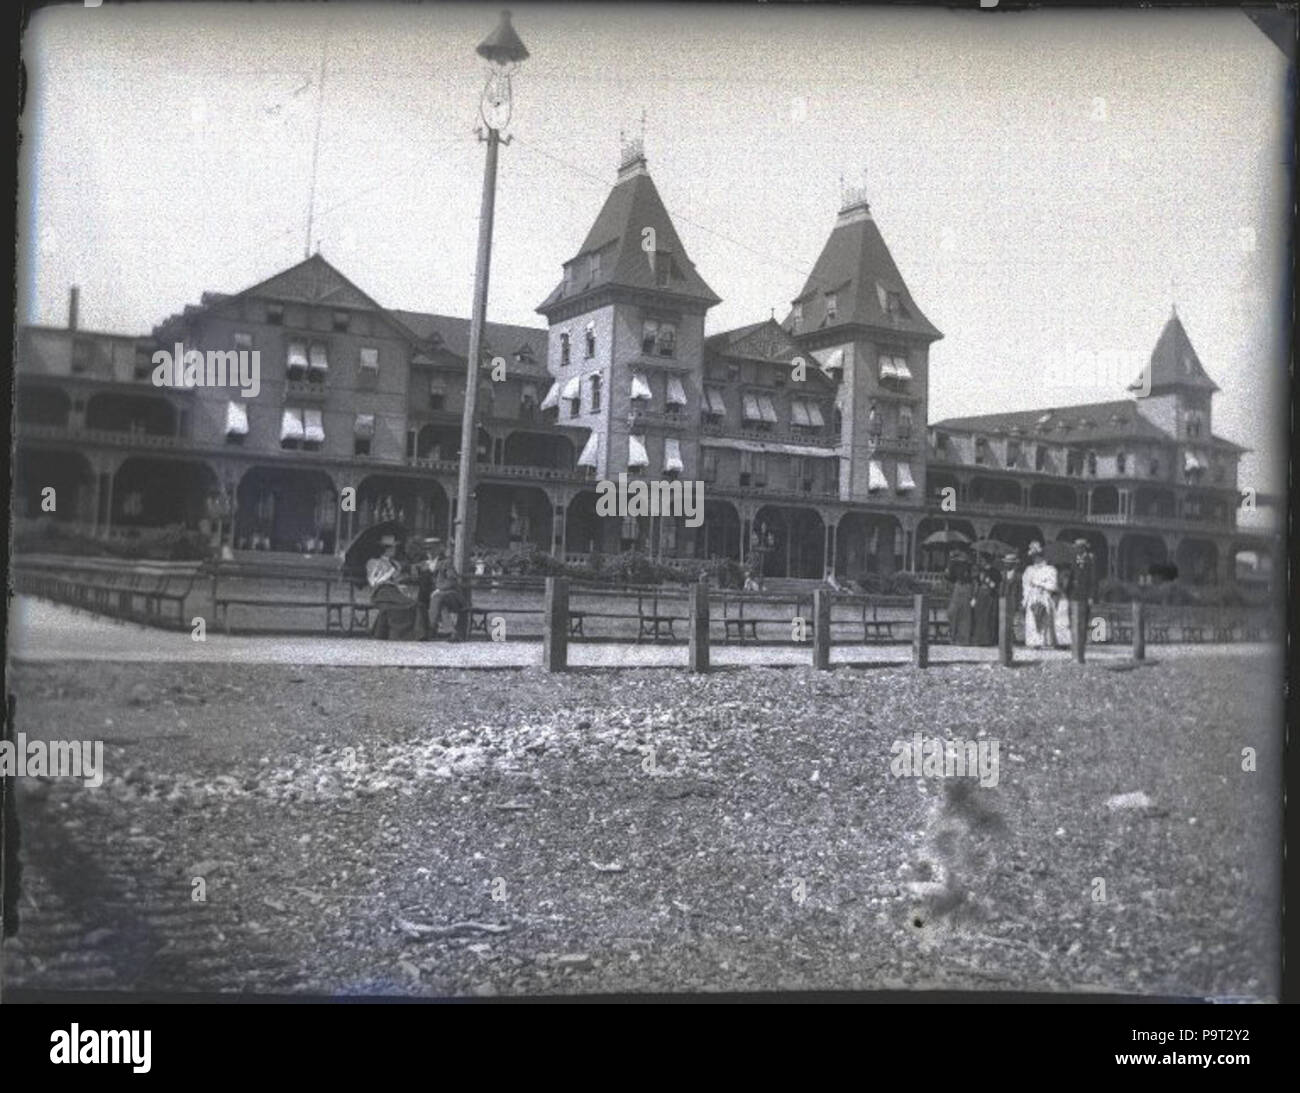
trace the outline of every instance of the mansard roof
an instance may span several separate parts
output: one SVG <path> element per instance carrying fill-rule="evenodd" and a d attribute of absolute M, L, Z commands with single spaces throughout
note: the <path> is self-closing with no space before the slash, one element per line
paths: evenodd
<path fill-rule="evenodd" d="M 926 318 L 912 297 L 863 198 L 846 203 L 802 291 L 791 302 L 802 307 L 802 317 L 796 333 L 803 334 L 855 324 L 922 335 L 933 341 L 943 336 Z M 827 293 L 836 294 L 835 317 L 828 316 Z M 784 325 L 792 329 L 793 310 Z M 896 301 L 897 309 L 891 312 L 891 293 Z"/>
<path fill-rule="evenodd" d="M 581 261 L 570 286 L 563 279 L 537 310 L 543 314 L 567 300 L 575 299 L 597 289 L 614 286 L 692 298 L 711 307 L 721 300 L 706 284 L 687 255 L 671 219 L 642 158 L 626 163 L 577 254 L 565 266 L 600 253 L 600 270 L 593 278 L 587 263 Z M 666 254 L 671 264 L 667 284 L 660 283 L 652 262 L 652 254 L 644 244 L 646 227 L 654 230 L 654 250 Z"/>
<path fill-rule="evenodd" d="M 1117 400 L 1055 408 L 1045 408 L 949 418 L 933 423 L 930 427 L 956 433 L 977 433 L 991 436 L 1004 435 L 1031 441 L 1072 445 L 1129 440 L 1177 442 L 1175 437 L 1143 415 L 1139 400 Z M 1194 446 L 1242 452 L 1248 450 L 1224 438 L 1212 436 L 1192 442 Z"/>

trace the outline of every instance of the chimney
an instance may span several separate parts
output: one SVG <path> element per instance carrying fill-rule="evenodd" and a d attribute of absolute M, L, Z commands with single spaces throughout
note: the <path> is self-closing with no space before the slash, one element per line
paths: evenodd
<path fill-rule="evenodd" d="M 70 331 L 76 331 L 78 327 L 79 295 L 79 287 L 74 285 L 70 289 L 69 297 L 67 326 Z"/>

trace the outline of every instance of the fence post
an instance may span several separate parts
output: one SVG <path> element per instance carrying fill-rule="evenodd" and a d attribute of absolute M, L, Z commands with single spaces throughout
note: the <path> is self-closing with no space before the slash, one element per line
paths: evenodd
<path fill-rule="evenodd" d="M 1014 613 L 1010 596 L 1001 594 L 998 599 L 998 636 L 999 662 L 1002 666 L 1009 667 L 1014 664 Z"/>
<path fill-rule="evenodd" d="M 928 667 L 929 640 L 927 599 L 925 593 L 919 593 L 914 596 L 914 606 L 913 663 L 915 667 L 922 668 Z"/>
<path fill-rule="evenodd" d="M 710 667 L 710 614 L 709 585 L 704 581 L 699 581 L 689 586 L 689 672 L 700 673 L 708 672 Z"/>
<path fill-rule="evenodd" d="M 543 669 L 548 672 L 564 672 L 567 668 L 567 653 L 569 630 L 569 579 L 562 577 L 547 577 L 545 583 L 543 650 Z"/>
<path fill-rule="evenodd" d="M 813 667 L 818 670 L 830 670 L 831 620 L 831 594 L 829 590 L 818 589 L 813 592 Z"/>
<path fill-rule="evenodd" d="M 1133 638 L 1133 659 L 1139 661 L 1145 659 L 1145 605 L 1141 600 L 1133 601 L 1132 608 Z"/>
<path fill-rule="evenodd" d="M 1088 604 L 1086 600 L 1072 598 L 1069 605 L 1071 628 L 1071 643 L 1074 661 L 1080 664 L 1085 663 L 1085 655 L 1088 632 Z"/>

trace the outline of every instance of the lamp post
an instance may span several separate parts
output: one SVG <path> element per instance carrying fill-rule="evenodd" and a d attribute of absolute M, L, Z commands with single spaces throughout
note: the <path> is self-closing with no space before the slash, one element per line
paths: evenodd
<path fill-rule="evenodd" d="M 477 421 L 478 377 L 488 293 L 493 226 L 498 149 L 502 141 L 500 133 L 509 123 L 511 111 L 511 76 L 530 54 L 510 24 L 510 12 L 502 12 L 499 26 L 477 46 L 477 53 L 488 62 L 489 73 L 480 101 L 480 114 L 486 128 L 486 137 L 480 129 L 479 136 L 487 144 L 469 345 L 458 481 L 456 521 L 453 534 L 453 564 L 461 577 L 467 577 L 475 529 L 475 515 L 472 508 L 477 452 Z"/>

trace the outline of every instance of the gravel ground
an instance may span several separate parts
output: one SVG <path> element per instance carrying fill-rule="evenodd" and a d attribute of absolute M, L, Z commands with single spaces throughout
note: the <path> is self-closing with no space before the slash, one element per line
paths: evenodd
<path fill-rule="evenodd" d="M 25 874 L 21 932 L 4 956 L 8 987 L 451 995 L 801 989 L 1004 989 L 1277 996 L 1280 811 L 1279 653 L 1130 665 L 1047 662 L 1010 671 L 977 664 L 932 668 L 742 669 L 695 678 L 674 670 L 595 670 L 552 678 L 535 670 L 477 671 L 222 665 L 42 664 L 11 669 L 18 728 L 30 737 L 103 739 L 108 773 L 99 789 L 55 779 L 19 779 Z M 891 777 L 891 743 L 919 733 L 999 742 L 999 783 Z M 1257 748 L 1257 772 L 1242 771 L 1242 748 Z M 203 877 L 207 901 L 194 901 L 194 877 Z"/>

